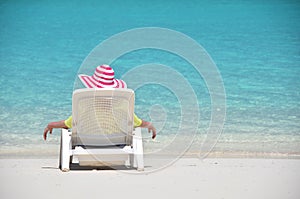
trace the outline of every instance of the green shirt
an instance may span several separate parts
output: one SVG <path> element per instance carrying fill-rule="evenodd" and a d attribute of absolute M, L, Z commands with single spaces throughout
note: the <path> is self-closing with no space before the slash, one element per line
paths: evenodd
<path fill-rule="evenodd" d="M 134 127 L 138 127 L 141 126 L 142 122 L 143 121 L 134 114 Z M 64 121 L 65 125 L 69 128 L 72 128 L 72 116 L 71 116 L 66 120 Z"/>

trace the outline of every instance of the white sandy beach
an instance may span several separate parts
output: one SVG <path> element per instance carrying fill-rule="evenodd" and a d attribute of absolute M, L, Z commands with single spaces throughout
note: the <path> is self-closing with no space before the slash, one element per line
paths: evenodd
<path fill-rule="evenodd" d="M 299 187 L 300 179 L 300 159 L 242 159 L 211 158 L 202 160 L 194 158 L 184 158 L 179 160 L 174 164 L 164 169 L 151 173 L 143 173 L 136 171 L 129 173 L 113 170 L 74 170 L 64 173 L 57 169 L 57 159 L 0 159 L 0 171 L 1 185 L 0 198 L 5 199 L 34 198 L 44 199 L 53 198 L 111 198 L 206 198 L 211 199 L 218 198 L 239 199 L 243 198 L 260 199 L 296 199 L 300 198 L 300 191 Z"/>

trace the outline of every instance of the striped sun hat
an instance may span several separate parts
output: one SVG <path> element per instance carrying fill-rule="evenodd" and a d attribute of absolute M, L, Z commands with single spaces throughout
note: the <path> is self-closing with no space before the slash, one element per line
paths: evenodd
<path fill-rule="evenodd" d="M 84 85 L 85 87 L 90 88 L 127 88 L 127 87 L 126 83 L 122 80 L 115 79 L 114 76 L 114 70 L 108 65 L 102 65 L 97 67 L 93 75 L 94 76 L 90 76 L 82 74 L 78 75 L 79 78 Z"/>

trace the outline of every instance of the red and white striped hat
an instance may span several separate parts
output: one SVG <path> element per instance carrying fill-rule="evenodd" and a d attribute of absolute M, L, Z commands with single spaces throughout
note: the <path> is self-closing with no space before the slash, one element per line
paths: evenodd
<path fill-rule="evenodd" d="M 114 70 L 108 65 L 102 65 L 97 67 L 93 75 L 94 76 L 90 76 L 82 74 L 78 75 L 79 78 L 84 85 L 85 87 L 90 88 L 127 88 L 127 87 L 126 83 L 122 80 L 115 79 L 114 76 Z"/>

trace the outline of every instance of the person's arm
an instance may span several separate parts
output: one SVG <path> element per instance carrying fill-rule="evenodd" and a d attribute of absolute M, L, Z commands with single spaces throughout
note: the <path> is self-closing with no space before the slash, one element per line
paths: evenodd
<path fill-rule="evenodd" d="M 44 128 L 44 132 L 43 136 L 45 141 L 47 138 L 48 131 L 51 135 L 52 133 L 53 128 L 68 128 L 66 125 L 64 120 L 61 121 L 53 122 L 49 123 L 45 129 Z"/>
<path fill-rule="evenodd" d="M 148 131 L 149 133 L 152 132 L 152 138 L 153 140 L 156 136 L 156 130 L 152 123 L 150 122 L 149 122 L 142 120 L 142 122 L 140 126 L 140 127 L 144 128 L 148 128 Z"/>
<path fill-rule="evenodd" d="M 156 136 L 156 130 L 152 123 L 150 122 L 145 121 L 141 119 L 135 114 L 134 115 L 134 127 L 137 127 L 148 128 L 148 131 L 149 133 L 152 132 L 152 138 L 153 140 Z"/>

